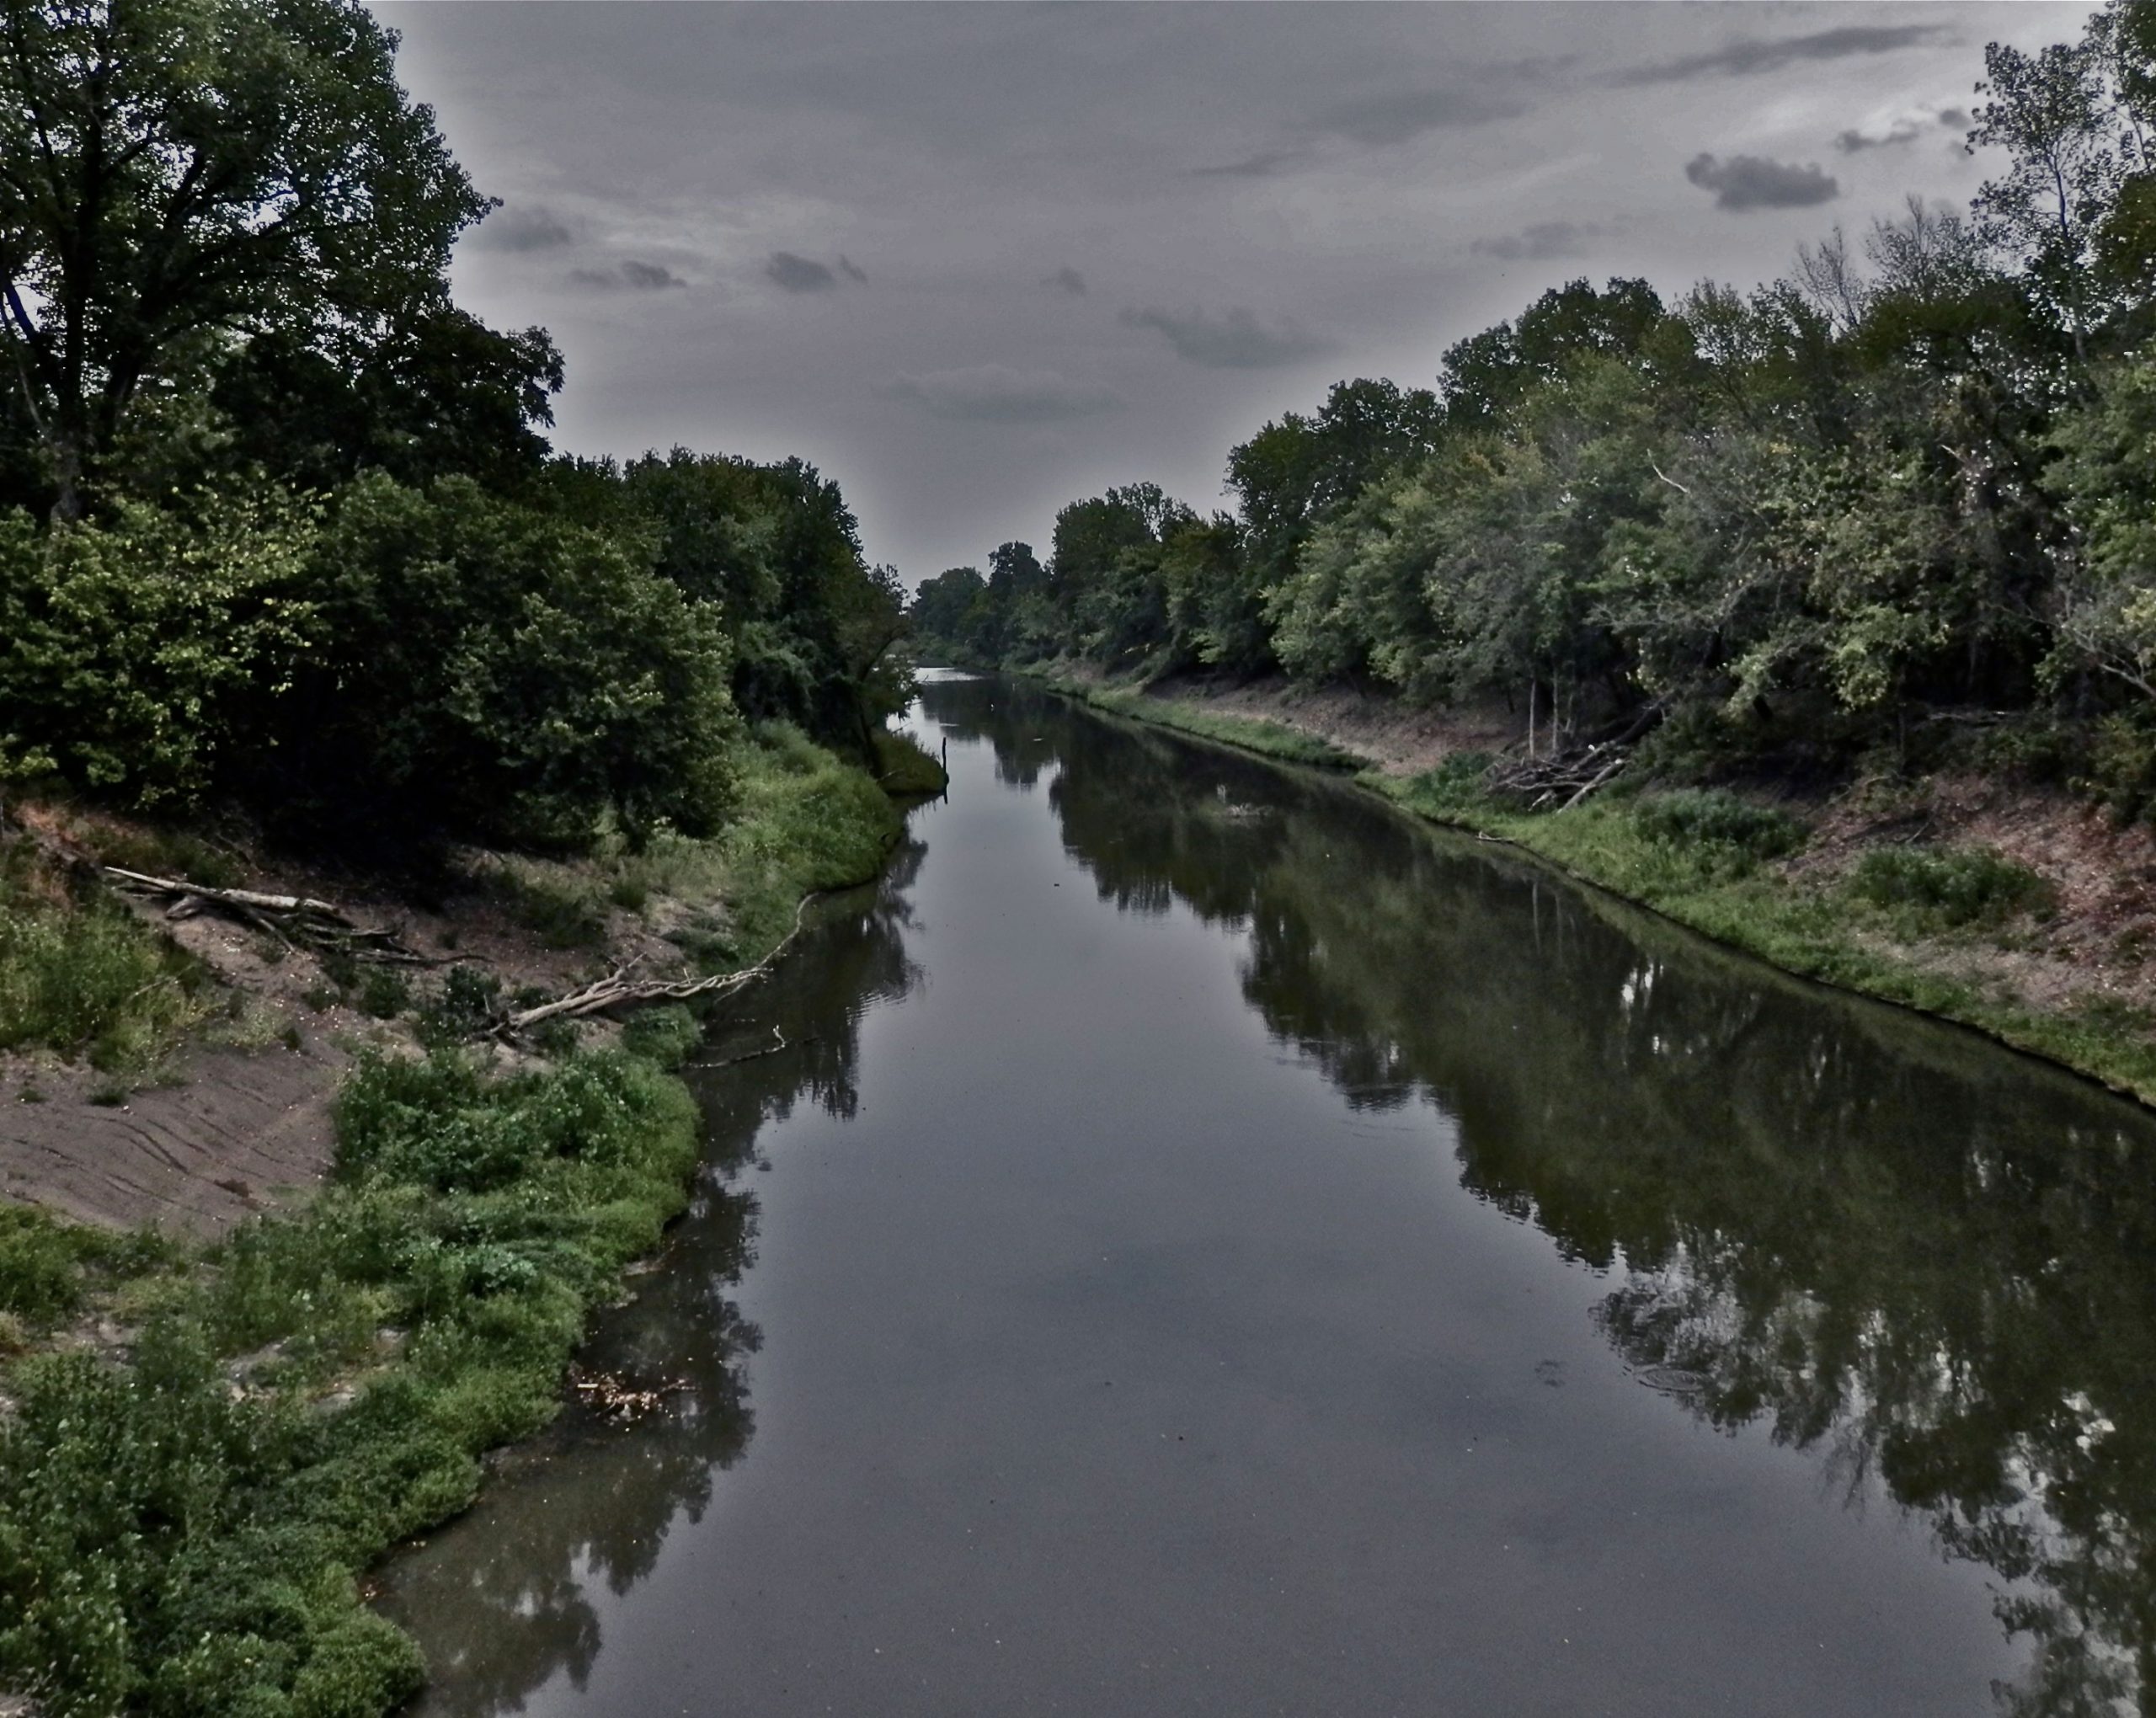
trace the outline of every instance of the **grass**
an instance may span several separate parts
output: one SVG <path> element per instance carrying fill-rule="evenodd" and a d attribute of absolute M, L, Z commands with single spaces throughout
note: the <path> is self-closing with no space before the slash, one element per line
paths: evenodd
<path fill-rule="evenodd" d="M 607 888 L 684 903 L 696 910 L 676 938 L 706 968 L 718 971 L 755 963 L 792 930 L 802 897 L 873 878 L 902 829 L 903 818 L 889 793 L 862 769 L 848 765 L 788 725 L 774 723 L 758 728 L 740 766 L 736 818 L 717 837 L 700 841 L 664 832 L 638 853 L 623 853 L 610 860 Z"/>
<path fill-rule="evenodd" d="M 1235 747 L 1282 761 L 1331 770 L 1353 771 L 1364 767 L 1367 760 L 1333 743 L 1274 721 L 1215 712 L 1179 701 L 1150 696 L 1139 687 L 1105 686 L 1068 677 L 1049 668 L 1012 667 L 1003 671 L 1034 680 L 1101 710 Z"/>
<path fill-rule="evenodd" d="M 907 735 L 882 728 L 875 735 L 878 781 L 886 792 L 896 798 L 932 798 L 945 792 L 949 780 L 942 763 Z"/>
<path fill-rule="evenodd" d="M 148 1294 L 128 1358 L 49 1352 L 15 1363 L 8 1384 L 19 1405 L 0 1438 L 0 1684 L 33 1694 L 51 1718 L 109 1713 L 386 1713 L 418 1689 L 423 1670 L 414 1644 L 360 1603 L 356 1577 L 387 1548 L 469 1505 L 486 1449 L 534 1432 L 555 1413 L 560 1375 L 591 1314 L 680 1207 L 696 1154 L 696 1111 L 686 1090 L 648 1059 L 614 1052 L 499 1080 L 462 1053 L 363 1063 L 339 1096 L 336 1182 L 302 1214 L 254 1223 Z M 0 1231 L 0 1292 L 12 1316 L 48 1318 L 78 1303 L 107 1241 L 37 1219 L 13 1218 Z"/>
<path fill-rule="evenodd" d="M 74 899 L 62 882 L 38 864 L 25 846 L 0 854 L 0 1050 L 40 1048 L 86 1059 L 101 1071 L 139 1071 L 154 1064 L 208 1012 L 199 968 L 115 904 L 96 898 Z"/>
<path fill-rule="evenodd" d="M 1051 680 L 1050 685 L 1109 712 L 1144 720 L 1208 739 L 1233 745 L 1279 760 L 1331 770 L 1358 769 L 1364 760 L 1335 744 L 1276 722 L 1209 711 L 1187 704 L 1150 696 L 1135 690 L 1093 687 Z"/>
<path fill-rule="evenodd" d="M 2012 1046 L 2044 1056 L 2150 1102 L 2156 1102 L 2156 1042 L 2139 1011 L 2090 1006 L 2058 1013 L 2037 1011 L 1897 954 L 1892 945 L 1922 936 L 1948 942 L 2000 930 L 2010 918 L 2043 908 L 2041 882 L 1993 855 L 1880 849 L 1917 856 L 1860 865 L 1848 882 L 1833 886 L 1793 879 L 1725 842 L 1675 835 L 1653 796 L 1604 797 L 1566 812 L 1535 815 L 1465 803 L 1454 787 L 1365 775 L 1364 784 L 1433 820 L 1509 840 L 1566 872 L 1790 972 L 1977 1028 Z"/>

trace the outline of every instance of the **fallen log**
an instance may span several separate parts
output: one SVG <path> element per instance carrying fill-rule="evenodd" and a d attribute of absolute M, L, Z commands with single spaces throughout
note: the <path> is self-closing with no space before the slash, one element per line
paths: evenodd
<path fill-rule="evenodd" d="M 404 944 L 395 929 L 367 927 L 356 922 L 334 904 L 309 897 L 217 888 L 182 878 L 163 878 L 115 866 L 103 866 L 102 874 L 128 894 L 169 899 L 166 917 L 179 920 L 212 910 L 272 936 L 290 947 L 305 945 L 323 952 L 341 952 L 358 960 L 408 965 L 435 966 L 449 963 L 446 958 L 428 956 Z"/>
<path fill-rule="evenodd" d="M 817 896 L 814 892 L 799 902 L 792 929 L 761 960 L 737 972 L 692 979 L 637 979 L 633 975 L 638 962 L 632 961 L 587 985 L 555 999 L 510 1013 L 502 1022 L 500 1031 L 514 1036 L 549 1020 L 579 1018 L 637 1005 L 721 996 L 743 988 L 766 975 L 803 930 L 808 909 Z"/>

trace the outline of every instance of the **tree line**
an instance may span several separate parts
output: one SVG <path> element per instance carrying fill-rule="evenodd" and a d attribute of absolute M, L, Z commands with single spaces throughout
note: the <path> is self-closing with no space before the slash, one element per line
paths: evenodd
<path fill-rule="evenodd" d="M 977 663 L 1080 659 L 1121 675 L 1202 672 L 1360 686 L 1427 707 L 1502 700 L 1555 749 L 1652 733 L 1662 755 L 1701 767 L 1838 766 L 1888 744 L 1906 760 L 1924 736 L 1978 729 L 2018 762 L 2080 773 L 2135 811 L 2156 787 L 2156 3 L 2111 0 L 2078 39 L 2031 53 L 1991 45 L 1967 141 L 2004 163 L 1964 211 L 1911 199 L 1901 216 L 1801 248 L 1789 276 L 1746 291 L 1709 280 L 1670 299 L 1643 279 L 1574 280 L 1445 352 L 1433 387 L 1366 379 L 1338 383 L 1314 413 L 1286 412 L 1230 452 L 1226 477 L 1235 509 L 1206 516 L 1141 482 L 1063 508 L 1045 565 L 1022 542 L 925 582 L 912 610 L 925 649 Z"/>
<path fill-rule="evenodd" d="M 446 272 L 454 242 L 491 208 L 394 76 L 396 36 L 353 0 L 5 0 L 0 6 L 0 782 L 46 779 L 136 807 L 238 800 L 297 836 L 376 841 L 445 835 L 566 849 L 669 826 L 698 835 L 722 823 L 746 723 L 781 719 L 862 757 L 906 684 L 889 650 L 905 624 L 896 574 L 868 564 L 840 488 L 810 466 L 675 451 L 621 463 L 558 456 L 546 440 L 563 360 L 544 329 L 495 330 L 452 301 Z"/>

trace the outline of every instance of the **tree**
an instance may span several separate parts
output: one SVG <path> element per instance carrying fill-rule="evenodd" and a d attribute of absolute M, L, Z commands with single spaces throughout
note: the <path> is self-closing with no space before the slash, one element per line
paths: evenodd
<path fill-rule="evenodd" d="M 79 517 L 85 488 L 144 394 L 192 382 L 236 340 L 278 335 L 339 356 L 371 343 L 400 312 L 440 299 L 450 244 L 488 205 L 449 155 L 427 107 L 411 102 L 394 78 L 394 37 L 354 0 L 0 0 L 0 296 L 10 360 L 51 469 L 55 517 Z"/>
<path fill-rule="evenodd" d="M 2095 316 L 2095 237 L 2118 199 L 2126 170 L 2117 130 L 2120 118 L 2108 77 L 2108 29 L 2101 14 L 2081 42 L 2051 44 L 2032 56 L 1999 42 L 1986 47 L 1986 77 L 1977 90 L 1990 99 L 1977 109 L 1970 147 L 2002 147 L 2011 156 L 2004 174 L 1986 182 L 1975 200 L 1978 232 L 1987 243 L 2023 262 L 2033 289 L 2071 335 L 2077 358 L 2086 363 L 2088 336 Z"/>

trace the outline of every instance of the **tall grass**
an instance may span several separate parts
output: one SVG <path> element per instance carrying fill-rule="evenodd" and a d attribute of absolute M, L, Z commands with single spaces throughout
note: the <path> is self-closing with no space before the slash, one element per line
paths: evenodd
<path fill-rule="evenodd" d="M 0 1050 L 37 1047 L 84 1056 L 99 1070 L 137 1069 L 155 1060 L 205 1012 L 194 964 L 109 901 L 73 899 L 18 848 L 0 864 Z"/>
<path fill-rule="evenodd" d="M 863 771 L 841 760 L 787 724 L 759 727 L 741 761 L 735 819 L 715 837 L 700 841 L 664 832 L 639 853 L 622 855 L 611 865 L 610 887 L 644 898 L 662 896 L 712 909 L 690 942 L 691 953 L 714 969 L 751 963 L 770 951 L 792 929 L 801 898 L 812 893 L 858 883 L 873 878 L 902 828 L 902 816 L 886 792 Z"/>

